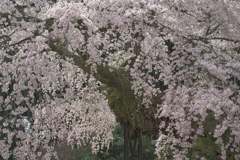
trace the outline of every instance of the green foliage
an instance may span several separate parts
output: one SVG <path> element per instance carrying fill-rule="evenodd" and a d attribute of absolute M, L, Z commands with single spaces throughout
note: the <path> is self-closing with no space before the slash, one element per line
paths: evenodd
<path fill-rule="evenodd" d="M 215 113 L 213 111 L 209 110 L 207 110 L 208 115 L 206 118 L 205 122 L 203 122 L 204 136 L 200 137 L 200 136 L 194 141 L 194 145 L 193 146 L 189 151 L 187 155 L 187 157 L 191 158 L 192 159 L 196 159 L 196 157 L 205 157 L 206 159 L 207 160 L 221 160 L 221 147 L 220 145 L 215 143 L 216 142 L 216 138 L 213 137 L 214 130 L 218 124 L 223 120 L 221 119 L 216 120 L 214 116 Z M 225 144 L 228 142 L 231 136 L 231 134 L 229 129 L 227 129 L 223 135 L 222 137 Z M 227 158 L 225 159 L 230 160 L 234 160 L 235 154 L 228 149 L 226 151 Z"/>
<path fill-rule="evenodd" d="M 123 160 L 124 158 L 124 140 L 122 130 L 120 124 L 116 125 L 115 129 L 113 133 L 114 138 L 113 142 L 110 146 L 109 150 L 105 149 L 100 152 L 96 155 L 92 154 L 91 152 L 91 148 L 90 144 L 89 144 L 83 148 L 73 148 L 73 149 L 65 143 L 61 143 L 61 144 L 56 146 L 55 148 L 57 151 L 60 160 Z M 151 144 L 151 142 L 149 136 L 144 136 L 142 137 L 143 151 L 142 149 L 143 155 L 143 159 L 156 160 L 157 160 L 157 156 L 154 154 L 155 150 L 155 146 Z"/>
<path fill-rule="evenodd" d="M 114 139 L 113 142 L 110 147 L 107 154 L 106 150 L 101 152 L 97 154 L 97 157 L 102 160 L 120 160 L 124 159 L 124 155 L 123 151 L 124 152 L 123 148 L 124 144 L 124 140 L 122 134 L 121 128 L 120 125 L 117 125 L 115 128 L 114 133 L 113 131 L 113 135 Z"/>
<path fill-rule="evenodd" d="M 60 143 L 62 144 L 57 145 L 55 148 L 58 154 L 60 160 L 98 160 L 96 156 L 97 155 L 95 155 L 91 153 L 91 149 L 90 145 L 87 145 L 86 147 L 78 149 L 77 148 L 73 148 L 73 149 L 65 143 Z"/>
<path fill-rule="evenodd" d="M 192 153 L 191 157 L 202 156 L 210 160 L 217 159 L 218 159 L 221 152 L 221 150 L 220 145 L 216 144 L 215 145 L 215 140 L 212 135 L 208 134 L 207 133 L 206 137 L 198 137 L 195 142 L 195 144 L 192 149 Z"/>
<path fill-rule="evenodd" d="M 113 133 L 114 138 L 113 142 L 108 151 L 108 153 L 105 152 L 107 151 L 104 151 L 100 153 L 98 153 L 97 157 L 101 159 L 99 160 L 123 160 L 124 158 L 124 140 L 122 130 L 120 124 L 116 125 L 115 129 Z M 155 146 L 151 144 L 151 140 L 149 136 L 142 136 L 142 151 L 143 159 L 147 159 L 152 160 L 156 159 L 158 157 L 154 154 L 155 150 Z"/>

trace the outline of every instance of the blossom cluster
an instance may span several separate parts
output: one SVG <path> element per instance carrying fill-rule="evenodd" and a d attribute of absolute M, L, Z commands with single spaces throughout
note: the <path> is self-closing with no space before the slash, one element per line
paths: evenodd
<path fill-rule="evenodd" d="M 115 122 L 115 117 L 109 107 L 106 90 L 99 88 L 116 87 L 114 81 L 122 86 L 121 94 L 125 92 L 124 83 L 128 80 L 131 84 L 130 88 L 139 102 L 138 106 L 128 106 L 137 108 L 141 107 L 156 110 L 156 121 L 159 128 L 159 138 L 156 147 L 156 152 L 160 158 L 163 152 L 167 151 L 166 147 L 170 147 L 173 151 L 175 159 L 184 159 L 188 149 L 193 147 L 199 137 L 205 137 L 210 135 L 221 148 L 222 159 L 226 159 L 226 150 L 230 150 L 237 155 L 240 151 L 240 64 L 240 3 L 236 0 L 206 0 L 202 1 L 182 0 L 128 0 L 124 1 L 114 0 L 63 0 L 59 1 L 43 0 L 1 0 L 0 5 L 0 108 L 1 133 L 0 140 L 0 155 L 4 160 L 12 156 L 18 159 L 35 159 L 42 156 L 46 159 L 56 155 L 53 147 L 49 143 L 67 136 L 68 143 L 72 146 L 76 145 L 81 146 L 91 141 L 93 153 L 105 146 L 109 146 L 112 136 L 111 132 Z M 20 115 L 27 115 L 32 123 L 31 135 L 23 134 L 24 125 L 21 121 Z M 117 70 L 128 76 L 124 79 L 120 79 Z M 211 130 L 206 129 L 206 123 L 213 123 Z M 46 152 L 44 156 L 39 152 L 39 148 Z M 227 142 L 224 138 L 228 132 L 229 136 Z"/>

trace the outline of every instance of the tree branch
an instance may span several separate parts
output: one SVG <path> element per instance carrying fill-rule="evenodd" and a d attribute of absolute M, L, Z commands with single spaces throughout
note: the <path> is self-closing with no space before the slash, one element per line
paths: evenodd
<path fill-rule="evenodd" d="M 80 51 L 76 51 L 76 53 L 73 53 L 68 50 L 65 44 L 62 43 L 57 40 L 50 39 L 48 42 L 49 47 L 54 51 L 58 53 L 61 57 L 65 59 L 66 57 L 72 59 L 75 65 L 76 65 L 82 69 L 85 73 L 91 74 L 98 80 L 102 83 L 105 84 L 110 87 L 119 88 L 124 88 L 124 86 L 128 86 L 131 84 L 130 81 L 131 78 L 129 73 L 122 68 L 116 69 L 118 68 L 108 66 L 108 65 L 97 64 L 96 69 L 97 67 L 97 72 L 95 72 L 91 71 L 91 66 L 86 63 L 89 57 L 87 53 L 81 53 Z"/>

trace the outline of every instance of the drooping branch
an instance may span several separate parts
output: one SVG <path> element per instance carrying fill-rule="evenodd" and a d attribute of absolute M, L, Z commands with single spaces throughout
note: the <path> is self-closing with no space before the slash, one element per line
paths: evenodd
<path fill-rule="evenodd" d="M 131 84 L 132 78 L 129 72 L 122 67 L 117 68 L 108 66 L 109 65 L 96 64 L 96 72 L 91 71 L 91 66 L 87 64 L 88 56 L 87 54 L 83 54 L 78 51 L 75 53 L 70 52 L 67 48 L 66 45 L 58 41 L 49 38 L 48 44 L 51 49 L 59 54 L 63 58 L 69 58 L 73 60 L 74 64 L 81 68 L 85 73 L 93 75 L 99 81 L 107 86 L 108 98 L 108 102 L 111 108 L 116 116 L 117 120 L 123 123 L 124 122 L 129 121 L 134 128 L 140 128 L 149 133 L 158 132 L 158 126 L 160 121 L 169 121 L 163 118 L 159 119 L 155 117 L 157 109 L 156 105 L 160 103 L 161 99 L 160 97 L 155 97 L 152 99 L 153 103 L 152 107 L 147 108 L 141 104 L 142 99 L 134 94 L 134 92 L 132 89 L 132 82 Z"/>
<path fill-rule="evenodd" d="M 110 87 L 119 88 L 124 88 L 124 86 L 129 86 L 130 84 L 130 77 L 129 73 L 128 73 L 122 69 L 118 69 L 114 67 L 111 67 L 107 65 L 97 64 L 96 69 L 97 67 L 97 72 L 92 72 L 91 70 L 91 66 L 87 64 L 86 60 L 87 61 L 89 56 L 85 53 L 84 54 L 78 51 L 75 52 L 77 53 L 73 53 L 68 50 L 65 44 L 61 43 L 58 41 L 51 39 L 48 42 L 49 47 L 54 51 L 58 53 L 62 58 L 69 58 L 73 60 L 74 64 L 81 68 L 84 72 L 88 74 L 92 74 L 95 78 L 104 84 Z"/>

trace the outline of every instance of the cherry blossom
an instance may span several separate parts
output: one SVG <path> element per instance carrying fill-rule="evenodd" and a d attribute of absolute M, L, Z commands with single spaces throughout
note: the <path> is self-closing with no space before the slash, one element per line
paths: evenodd
<path fill-rule="evenodd" d="M 239 67 L 240 53 L 240 3 L 236 0 L 203 0 L 199 1 L 185 0 L 129 0 L 125 1 L 111 0 L 64 0 L 58 1 L 48 0 L 1 0 L 0 5 L 0 80 L 1 127 L 0 154 L 3 159 L 7 159 L 12 156 L 18 159 L 36 159 L 42 156 L 47 160 L 52 156 L 57 157 L 52 144 L 66 137 L 70 146 L 81 146 L 90 142 L 95 153 L 104 147 L 108 147 L 112 139 L 112 130 L 117 120 L 121 123 L 129 121 L 133 129 L 139 129 L 145 133 L 160 133 L 156 149 L 158 156 L 166 155 L 166 146 L 172 149 L 175 159 L 187 159 L 186 154 L 198 142 L 199 138 L 212 137 L 217 145 L 221 146 L 221 158 L 226 159 L 228 149 L 237 157 L 239 153 L 240 135 L 240 97 L 240 72 Z M 30 134 L 23 134 L 24 128 L 20 116 L 28 116 L 32 125 Z M 211 124 L 210 130 L 208 124 Z"/>

